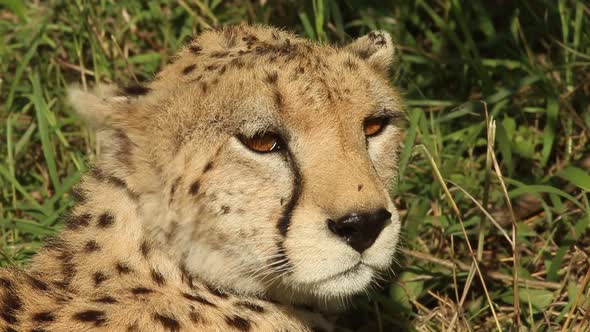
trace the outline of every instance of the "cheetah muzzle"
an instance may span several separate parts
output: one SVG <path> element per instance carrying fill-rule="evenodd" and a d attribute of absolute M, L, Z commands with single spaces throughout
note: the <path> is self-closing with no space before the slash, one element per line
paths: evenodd
<path fill-rule="evenodd" d="M 186 45 L 170 64 L 166 65 L 149 84 L 121 89 L 110 86 L 97 86 L 92 93 L 72 88 L 68 99 L 96 131 L 100 154 L 73 194 L 77 202 L 67 218 L 64 231 L 45 246 L 25 271 L 14 268 L 0 271 L 0 328 L 5 331 L 120 331 L 166 331 L 195 330 L 218 331 L 305 331 L 317 324 L 328 331 L 331 327 L 312 313 L 296 309 L 298 305 L 324 308 L 365 290 L 391 267 L 398 240 L 400 220 L 388 192 L 396 175 L 397 157 L 402 134 L 403 110 L 399 93 L 390 86 L 388 73 L 395 54 L 390 36 L 382 32 L 373 32 L 344 46 L 321 45 L 273 28 L 243 25 L 204 32 Z"/>

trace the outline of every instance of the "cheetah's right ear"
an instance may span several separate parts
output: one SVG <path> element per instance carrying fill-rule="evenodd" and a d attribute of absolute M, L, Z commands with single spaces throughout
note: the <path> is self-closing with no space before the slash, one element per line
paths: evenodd
<path fill-rule="evenodd" d="M 390 34 L 384 31 L 372 31 L 366 35 L 358 38 L 346 46 L 348 50 L 362 59 L 368 62 L 377 72 L 382 73 L 387 76 L 391 65 L 394 59 L 396 52 Z"/>
<path fill-rule="evenodd" d="M 68 87 L 68 101 L 80 116 L 92 126 L 98 128 L 112 125 L 114 123 L 119 122 L 117 118 L 124 112 L 124 109 L 129 107 L 130 100 L 127 96 L 121 95 L 120 89 L 113 85 L 98 85 L 91 91 L 85 91 L 77 86 Z"/>

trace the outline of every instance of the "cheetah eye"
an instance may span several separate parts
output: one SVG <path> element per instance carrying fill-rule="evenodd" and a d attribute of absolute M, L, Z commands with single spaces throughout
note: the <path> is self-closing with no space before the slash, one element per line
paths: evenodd
<path fill-rule="evenodd" d="M 238 136 L 239 140 L 247 147 L 251 150 L 255 152 L 262 153 L 267 153 L 280 151 L 283 147 L 282 141 L 280 137 L 276 134 L 272 133 L 259 133 L 251 137 L 247 137 L 242 135 Z"/>
<path fill-rule="evenodd" d="M 389 123 L 389 119 L 390 118 L 381 116 L 382 117 L 374 117 L 365 119 L 363 126 L 364 126 L 364 133 L 366 137 L 373 137 L 379 135 L 388 124 Z"/>

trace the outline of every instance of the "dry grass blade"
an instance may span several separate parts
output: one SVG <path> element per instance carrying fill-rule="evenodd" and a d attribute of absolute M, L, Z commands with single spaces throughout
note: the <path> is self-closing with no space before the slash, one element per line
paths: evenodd
<path fill-rule="evenodd" d="M 492 313 L 498 331 L 502 331 L 501 326 L 494 308 L 494 304 L 491 298 L 483 275 L 478 264 L 475 253 L 469 241 L 469 238 L 465 229 L 461 214 L 447 186 L 445 181 L 429 151 L 424 145 L 419 145 L 418 148 L 421 148 L 425 153 L 430 162 L 436 177 L 442 187 L 455 215 L 456 215 L 460 224 L 468 248 L 484 291 L 490 310 Z"/>

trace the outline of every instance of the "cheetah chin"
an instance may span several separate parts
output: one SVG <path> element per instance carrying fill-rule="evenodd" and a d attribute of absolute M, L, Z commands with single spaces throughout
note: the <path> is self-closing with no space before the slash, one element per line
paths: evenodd
<path fill-rule="evenodd" d="M 404 131 L 404 115 L 401 94 L 390 85 L 389 72 L 396 53 L 389 34 L 377 31 L 340 46 L 322 45 L 272 27 L 240 25 L 203 32 L 192 40 L 147 84 L 124 88 L 100 85 L 91 92 L 72 87 L 68 100 L 96 131 L 99 155 L 72 195 L 77 202 L 66 218 L 64 231 L 45 245 L 26 270 L 14 268 L 0 270 L 0 331 L 295 331 L 332 330 L 332 325 L 323 313 L 350 300 L 353 295 L 365 292 L 390 271 L 399 241 L 400 220 L 389 193 L 397 173 L 398 152 Z"/>

